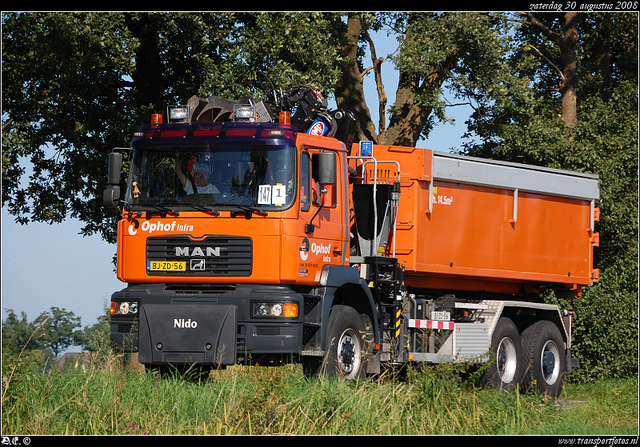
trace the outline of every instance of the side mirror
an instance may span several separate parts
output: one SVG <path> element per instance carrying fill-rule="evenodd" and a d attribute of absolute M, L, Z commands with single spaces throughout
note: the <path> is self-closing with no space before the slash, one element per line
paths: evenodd
<path fill-rule="evenodd" d="M 103 202 L 106 207 L 117 207 L 120 196 L 120 187 L 119 185 L 123 158 L 122 154 L 117 152 L 112 152 L 109 154 L 108 173 L 108 181 L 109 185 L 103 194 Z"/>
<path fill-rule="evenodd" d="M 322 185 L 335 185 L 337 180 L 336 167 L 336 154 L 332 152 L 322 152 L 317 154 L 318 158 L 318 182 Z"/>
<path fill-rule="evenodd" d="M 110 186 L 104 190 L 103 195 L 103 204 L 108 207 L 117 207 L 120 195 L 120 186 Z"/>
<path fill-rule="evenodd" d="M 112 152 L 109 154 L 108 173 L 108 183 L 111 185 L 119 185 L 120 181 L 121 171 L 122 167 L 123 157 L 122 153 L 116 152 Z"/>

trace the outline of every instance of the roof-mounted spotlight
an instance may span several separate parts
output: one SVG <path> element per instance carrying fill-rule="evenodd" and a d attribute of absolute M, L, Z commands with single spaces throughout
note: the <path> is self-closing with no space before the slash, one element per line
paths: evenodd
<path fill-rule="evenodd" d="M 167 107 L 167 115 L 169 118 L 169 122 L 189 122 L 190 115 L 189 111 L 189 107 L 185 105 L 172 105 Z"/>
<path fill-rule="evenodd" d="M 252 122 L 256 121 L 256 114 L 255 107 L 252 105 L 239 104 L 235 106 L 234 121 L 248 121 Z"/>

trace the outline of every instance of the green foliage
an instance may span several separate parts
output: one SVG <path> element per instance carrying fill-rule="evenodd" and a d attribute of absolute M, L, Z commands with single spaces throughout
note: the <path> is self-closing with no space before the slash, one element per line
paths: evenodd
<path fill-rule="evenodd" d="M 258 70 L 267 73 L 276 86 L 286 86 L 292 84 L 310 84 L 327 92 L 331 92 L 338 80 L 340 73 L 340 67 L 344 60 L 339 51 L 338 42 L 339 36 L 335 32 L 340 20 L 340 14 L 315 12 L 305 13 L 283 12 L 285 13 L 261 13 L 240 15 L 243 33 L 240 38 L 239 57 L 243 64 L 237 64 L 247 72 L 242 78 L 249 85 L 254 84 L 250 81 Z"/>
<path fill-rule="evenodd" d="M 483 100 L 486 105 L 471 116 L 469 129 L 481 138 L 466 145 L 465 152 L 473 155 L 598 174 L 600 182 L 600 200 L 601 218 L 595 229 L 600 235 L 599 248 L 595 249 L 595 267 L 600 270 L 600 283 L 586 290 L 582 297 L 574 302 L 559 302 L 563 307 L 575 309 L 576 314 L 573 338 L 573 354 L 581 359 L 582 367 L 573 378 L 591 381 L 605 377 L 625 377 L 637 374 L 638 356 L 638 145 L 637 26 L 633 14 L 586 14 L 579 25 L 581 44 L 577 52 L 577 69 L 580 81 L 578 88 L 578 123 L 570 128 L 564 125 L 560 116 L 560 97 L 557 91 L 558 74 L 554 65 L 561 65 L 559 51 L 540 34 L 531 29 L 525 21 L 519 31 L 520 47 L 504 65 L 527 80 L 530 92 L 519 89 L 511 90 L 512 102 Z M 544 14 L 542 19 L 546 25 L 561 30 L 563 14 Z M 541 53 L 533 51 L 532 45 Z"/>
<path fill-rule="evenodd" d="M 23 350 L 30 350 L 38 347 L 38 341 L 37 334 L 35 340 L 33 337 L 36 330 L 33 323 L 28 323 L 26 313 L 22 311 L 20 320 L 12 309 L 5 309 L 7 313 L 7 319 L 2 322 L 2 349 L 3 353 L 19 354 Z"/>
<path fill-rule="evenodd" d="M 58 223 L 72 216 L 85 223 L 82 235 L 100 234 L 108 242 L 115 242 L 117 213 L 103 208 L 101 197 L 106 185 L 107 154 L 114 147 L 127 147 L 136 128 L 149 120 L 151 112 L 165 112 L 167 104 L 184 103 L 193 95 L 217 95 L 238 100 L 243 93 L 257 94 L 255 77 L 258 70 L 271 73 L 280 82 L 312 83 L 330 90 L 337 80 L 340 57 L 337 51 L 332 30 L 339 15 L 318 13 L 247 14 L 235 13 L 3 13 L 3 98 L 2 198 L 4 207 L 22 224 L 32 221 Z M 23 185 L 21 177 L 31 168 L 28 184 Z"/>
<path fill-rule="evenodd" d="M 503 13 L 412 13 L 408 14 L 392 14 L 388 20 L 393 28 L 401 37 L 402 45 L 392 59 L 400 73 L 399 88 L 395 103 L 391 108 L 391 118 L 386 143 L 413 146 L 420 137 L 427 137 L 437 123 L 450 121 L 445 110 L 452 105 L 443 99 L 445 89 L 449 90 L 464 103 L 474 104 L 481 99 L 479 92 L 489 92 L 495 98 L 508 98 L 509 82 L 517 82 L 517 78 L 503 68 L 503 60 L 510 50 L 509 23 Z M 412 123 L 407 123 L 407 116 L 411 116 Z"/>
<path fill-rule="evenodd" d="M 39 340 L 46 347 L 50 349 L 56 358 L 65 350 L 69 347 L 75 345 L 79 345 L 83 343 L 83 333 L 77 329 L 81 323 L 80 317 L 76 317 L 72 311 L 68 311 L 55 307 L 51 307 L 50 311 L 41 313 L 35 320 L 35 324 L 41 328 L 42 334 Z"/>
<path fill-rule="evenodd" d="M 132 130 L 124 100 L 125 85 L 121 79 L 132 69 L 131 52 L 136 48 L 122 28 L 122 15 L 78 14 L 13 13 L 3 16 L 3 186 L 3 203 L 21 224 L 33 220 L 53 223 L 62 221 L 69 215 L 89 223 L 85 230 L 89 235 L 101 227 L 112 239 L 114 234 L 115 213 L 105 218 L 101 205 L 97 199 L 101 194 L 106 174 L 105 156 L 110 147 L 126 145 L 126 139 Z M 18 175 L 24 172 L 24 158 L 29 160 L 33 170 L 27 187 L 22 187 Z"/>
<path fill-rule="evenodd" d="M 82 334 L 79 339 L 84 350 L 91 352 L 106 352 L 111 348 L 110 331 L 110 316 L 107 311 L 105 314 L 98 316 L 97 322 L 93 325 L 83 327 Z"/>
<path fill-rule="evenodd" d="M 72 312 L 52 306 L 49 311 L 41 313 L 33 322 L 28 322 L 26 314 L 22 313 L 21 319 L 18 319 L 13 310 L 7 309 L 7 319 L 2 321 L 2 342 L 3 360 L 13 357 L 29 356 L 41 350 L 47 359 L 51 357 L 56 358 L 70 346 L 82 346 L 89 351 L 96 352 L 109 347 L 109 324 L 108 313 L 98 318 L 98 323 L 80 330 L 82 320 Z"/>

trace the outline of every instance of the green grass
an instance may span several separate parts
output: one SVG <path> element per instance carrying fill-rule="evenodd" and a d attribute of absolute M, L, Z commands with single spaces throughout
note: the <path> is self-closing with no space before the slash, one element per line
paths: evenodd
<path fill-rule="evenodd" d="M 476 388 L 450 365 L 437 365 L 412 369 L 400 378 L 388 374 L 375 379 L 348 383 L 340 380 L 306 379 L 299 365 L 289 365 L 277 368 L 237 366 L 214 372 L 204 380 L 197 381 L 176 377 L 159 377 L 153 373 L 141 373 L 125 368 L 117 361 L 110 361 L 98 368 L 44 374 L 23 369 L 9 376 L 11 365 L 3 365 L 2 428 L 4 434 L 154 435 L 169 434 L 217 435 L 284 434 L 307 435 L 501 435 L 505 434 L 582 435 L 638 435 L 638 379 L 608 381 L 591 385 L 567 384 L 559 401 L 546 400 L 543 396 Z"/>

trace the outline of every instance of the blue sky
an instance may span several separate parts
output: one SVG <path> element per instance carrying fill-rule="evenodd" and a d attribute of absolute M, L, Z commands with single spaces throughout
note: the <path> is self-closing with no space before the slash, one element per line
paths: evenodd
<path fill-rule="evenodd" d="M 103 312 L 105 304 L 113 292 L 127 286 L 116 278 L 112 261 L 116 247 L 105 242 L 98 236 L 83 237 L 79 234 L 82 223 L 72 219 L 60 224 L 31 223 L 27 225 L 16 224 L 12 216 L 3 208 L 1 249 L 2 255 L 2 320 L 7 316 L 5 309 L 11 309 L 19 316 L 24 310 L 29 321 L 33 321 L 37 316 L 54 306 L 65 309 L 80 317 L 82 326 L 92 325 Z M 428 140 L 419 142 L 417 146 L 448 152 L 450 148 L 460 146 L 466 127 L 464 123 L 469 114 L 469 107 L 455 107 L 447 110 L 447 115 L 455 119 L 455 124 L 441 124 L 436 127 Z M 383 79 L 389 103 L 393 101 L 397 84 L 397 73 L 389 62 L 383 65 Z M 374 121 L 377 125 L 377 97 L 372 74 L 365 82 L 366 98 Z M 394 39 L 388 38 L 383 33 L 374 38 L 378 57 L 394 52 L 396 45 Z"/>

